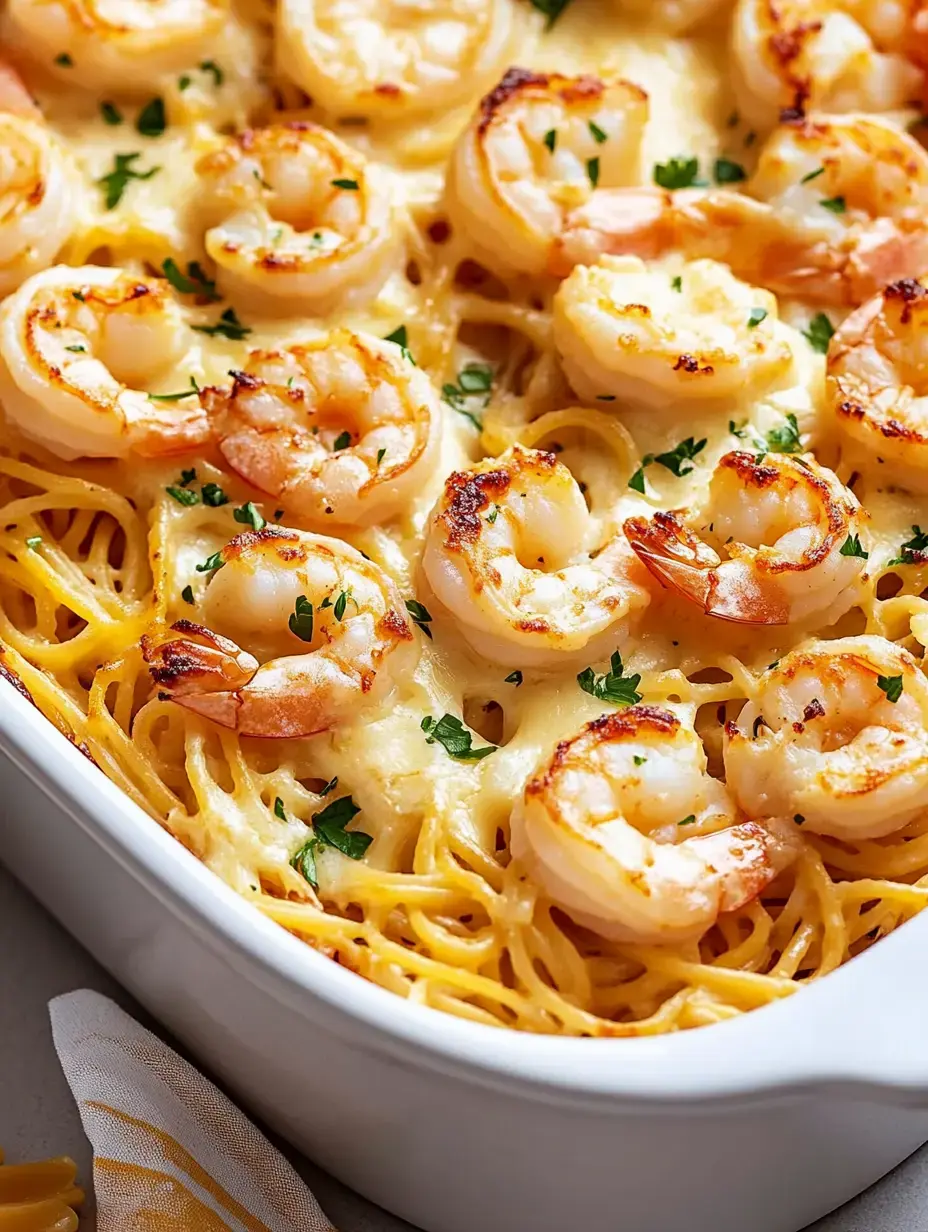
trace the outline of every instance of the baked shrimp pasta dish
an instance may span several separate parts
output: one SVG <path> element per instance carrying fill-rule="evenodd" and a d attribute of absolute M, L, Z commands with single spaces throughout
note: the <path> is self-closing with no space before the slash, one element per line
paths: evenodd
<path fill-rule="evenodd" d="M 928 903 L 928 150 L 928 9 L 912 0 L 433 0 L 418 7 L 365 0 L 7 0 L 0 27 L 0 408 L 0 637 L 3 674 L 157 822 L 252 905 L 324 955 L 405 998 L 485 1024 L 554 1035 L 637 1036 L 712 1024 L 787 996 L 868 948 Z"/>

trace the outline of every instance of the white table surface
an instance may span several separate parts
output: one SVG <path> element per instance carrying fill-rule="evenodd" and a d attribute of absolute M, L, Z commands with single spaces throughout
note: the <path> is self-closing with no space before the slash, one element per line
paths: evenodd
<path fill-rule="evenodd" d="M 51 917 L 0 867 L 0 1141 L 10 1161 L 67 1153 L 77 1159 L 84 1184 L 91 1178 L 90 1150 L 54 1052 L 46 1007 L 50 997 L 81 987 L 90 987 L 114 998 L 149 1026 L 153 1026 L 129 997 Z M 928 1150 L 927 1146 L 864 1195 L 810 1228 L 807 1232 L 928 1232 Z M 340 1232 L 411 1232 L 410 1226 L 360 1199 L 295 1152 L 287 1152 Z M 82 1232 L 91 1232 L 92 1218 L 82 1223 Z M 659 1232 L 687 1232 L 682 1229 L 663 1229 Z"/>

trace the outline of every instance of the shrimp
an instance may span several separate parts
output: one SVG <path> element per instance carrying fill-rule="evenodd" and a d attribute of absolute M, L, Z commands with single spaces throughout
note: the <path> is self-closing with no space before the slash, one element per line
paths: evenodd
<path fill-rule="evenodd" d="M 892 482 L 919 492 L 928 492 L 928 428 L 926 424 L 926 396 L 928 392 L 928 278 L 895 281 L 845 319 L 832 338 L 828 350 L 826 387 L 829 406 L 845 436 L 855 463 L 871 470 L 885 462 Z"/>
<path fill-rule="evenodd" d="M 733 911 L 754 899 L 797 855 L 798 841 L 787 824 L 740 821 L 725 787 L 707 774 L 705 750 L 695 731 L 662 707 L 639 705 L 595 719 L 576 736 L 559 744 L 551 758 L 528 784 L 512 815 L 511 849 L 558 906 L 583 925 L 610 939 L 669 945 L 697 939 L 725 912 Z"/>
<path fill-rule="evenodd" d="M 181 397 L 162 402 L 136 387 L 167 375 L 183 351 L 188 337 L 182 314 L 164 281 L 131 275 L 115 268 L 55 266 L 32 276 L 0 306 L 0 399 L 6 414 L 22 432 L 62 458 L 152 456 L 188 451 L 209 438 L 209 424 L 196 389 Z"/>
<path fill-rule="evenodd" d="M 436 115 L 463 104 L 488 87 L 506 59 L 514 24 L 514 0 L 434 0 L 427 4 L 411 5 L 404 0 L 279 0 L 276 46 L 280 68 L 310 94 L 328 114 L 397 119 L 428 111 Z"/>
<path fill-rule="evenodd" d="M 760 283 L 775 292 L 821 303 L 856 306 L 892 280 L 921 273 L 928 264 L 928 152 L 910 136 L 882 120 L 863 117 L 811 117 L 780 125 L 765 145 L 745 195 L 723 191 L 677 193 L 674 204 L 677 241 L 685 252 L 726 261 L 737 276 Z"/>
<path fill-rule="evenodd" d="M 211 391 L 206 395 L 220 450 L 229 465 L 252 485 L 274 496 L 287 510 L 315 523 L 368 524 L 389 518 L 403 510 L 424 487 L 433 469 L 440 441 L 442 414 L 439 400 L 427 376 L 393 344 L 340 328 L 313 341 L 267 351 L 252 351 L 244 371 L 235 373 L 231 392 Z"/>
<path fill-rule="evenodd" d="M 78 207 L 78 178 L 65 152 L 42 121 L 0 110 L 0 296 L 16 288 L 30 275 L 50 264 L 71 235 Z"/>
<path fill-rule="evenodd" d="M 835 620 L 851 607 L 866 559 L 865 514 L 853 493 L 830 471 L 810 459 L 770 453 L 759 459 L 747 452 L 732 452 L 720 458 L 710 485 L 709 504 L 704 513 L 714 547 L 686 526 L 674 513 L 659 512 L 650 520 L 634 516 L 623 524 L 629 543 L 655 577 L 713 617 L 745 624 L 792 624 L 815 617 Z"/>
<path fill-rule="evenodd" d="M 201 159 L 196 168 L 204 195 L 204 214 L 212 223 L 205 236 L 205 248 L 218 267 L 220 284 L 227 294 L 244 296 L 252 308 L 279 312 L 290 306 L 318 314 L 371 298 L 380 290 L 402 245 L 387 174 L 321 126 L 307 122 L 294 121 L 241 132 Z"/>
<path fill-rule="evenodd" d="M 150 90 L 165 76 L 190 67 L 211 53 L 230 18 L 230 0 L 9 0 L 7 14 L 17 41 L 44 67 L 73 85 L 76 70 L 80 81 L 98 90 L 109 89 L 132 93 Z"/>
<path fill-rule="evenodd" d="M 740 109 L 752 123 L 762 124 L 776 117 L 784 108 L 817 109 L 838 113 L 852 111 L 883 112 L 904 108 L 923 92 L 928 14 L 924 0 L 738 0 L 733 27 L 733 51 Z"/>
<path fill-rule="evenodd" d="M 788 654 L 764 673 L 755 696 L 747 703 L 736 721 L 726 724 L 724 760 L 728 786 L 741 806 L 753 817 L 790 815 L 807 830 L 849 841 L 878 838 L 894 833 L 928 807 L 928 682 L 911 654 L 882 637 L 866 635 L 816 643 Z"/>
<path fill-rule="evenodd" d="M 642 138 L 648 117 L 648 96 L 638 87 L 620 79 L 605 81 L 589 76 L 569 77 L 511 68 L 480 106 L 454 148 L 447 188 L 447 206 L 451 223 L 467 234 L 477 253 L 492 266 L 534 275 L 545 273 L 552 245 L 562 230 L 566 213 L 590 198 L 596 182 L 604 188 L 633 183 L 638 179 Z"/>
<path fill-rule="evenodd" d="M 416 666 L 416 643 L 395 585 L 379 567 L 341 540 L 267 525 L 261 531 L 240 533 L 220 553 L 221 563 L 211 577 L 202 606 L 205 626 L 182 620 L 172 627 L 182 638 L 160 642 L 152 637 L 143 638 L 142 649 L 153 679 L 166 698 L 240 735 L 274 738 L 305 737 L 344 724 L 387 698 L 395 681 L 405 678 Z"/>
<path fill-rule="evenodd" d="M 764 145 L 755 171 L 741 192 L 726 189 L 662 191 L 655 188 L 597 190 L 588 201 L 569 213 L 551 251 L 550 271 L 563 276 L 577 264 L 591 264 L 604 254 L 659 255 L 676 247 L 688 257 L 713 259 L 729 265 L 735 276 L 778 293 L 819 303 L 857 306 L 889 281 L 921 272 L 928 264 L 928 154 L 919 143 L 884 120 L 867 117 L 816 117 L 782 122 Z"/>
<path fill-rule="evenodd" d="M 561 285 L 554 299 L 553 336 L 567 379 L 583 401 L 617 397 L 644 406 L 673 408 L 683 402 L 742 397 L 747 389 L 771 381 L 792 363 L 790 348 L 775 331 L 777 304 L 771 293 L 736 280 L 725 267 L 708 260 L 689 263 L 681 271 L 677 290 L 666 272 L 653 269 L 636 257 L 604 257 L 594 266 L 578 266 Z"/>
<path fill-rule="evenodd" d="M 563 664 L 567 656 L 582 652 L 595 659 L 609 653 L 627 633 L 631 622 L 649 603 L 646 575 L 618 529 L 602 543 L 595 542 L 596 527 L 573 475 L 550 453 L 515 446 L 498 459 L 486 459 L 468 471 L 452 473 L 432 515 L 426 537 L 422 567 L 433 594 L 456 619 L 461 632 L 476 652 L 494 661 L 528 667 Z"/>

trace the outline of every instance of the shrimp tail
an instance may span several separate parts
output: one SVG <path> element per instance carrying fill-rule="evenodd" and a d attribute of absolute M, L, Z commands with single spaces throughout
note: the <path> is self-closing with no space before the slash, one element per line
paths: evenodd
<path fill-rule="evenodd" d="M 240 689 L 253 678 L 258 669 L 258 661 L 232 641 L 194 622 L 182 620 L 172 625 L 172 631 L 190 635 L 158 644 L 148 636 L 142 638 L 142 653 L 154 681 L 163 691 L 161 696 L 175 700 L 197 710 L 202 696 L 221 697 L 225 691 Z"/>
<path fill-rule="evenodd" d="M 638 517 L 627 519 L 624 528 L 628 542 L 651 574 L 664 586 L 701 605 L 706 614 L 736 623 L 781 625 L 789 622 L 789 607 L 785 596 L 772 582 L 758 578 L 743 562 L 732 560 L 722 563 L 719 557 L 672 513 L 660 511 L 650 520 Z"/>

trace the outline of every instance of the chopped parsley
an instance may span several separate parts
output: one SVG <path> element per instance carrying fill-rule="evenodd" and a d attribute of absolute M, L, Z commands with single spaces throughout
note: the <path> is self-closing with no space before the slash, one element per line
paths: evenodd
<path fill-rule="evenodd" d="M 768 315 L 767 310 L 759 307 L 755 307 L 750 310 L 748 318 L 747 325 L 749 329 L 756 328 Z"/>
<path fill-rule="evenodd" d="M 290 615 L 288 624 L 291 632 L 301 640 L 305 642 L 311 642 L 313 635 L 314 614 L 312 604 L 305 595 L 299 595 L 295 602 L 294 612 Z"/>
<path fill-rule="evenodd" d="M 320 796 L 324 796 L 330 793 L 338 785 L 338 776 L 335 776 L 324 785 L 319 793 Z"/>
<path fill-rule="evenodd" d="M 360 187 L 357 180 L 346 178 L 338 178 L 331 181 L 331 186 L 348 191 L 358 191 Z"/>
<path fill-rule="evenodd" d="M 825 170 L 824 166 L 821 166 L 816 169 L 808 173 L 800 179 L 800 183 L 805 184 L 814 180 L 823 174 L 824 174 Z"/>
<path fill-rule="evenodd" d="M 923 532 L 917 524 L 911 527 L 913 533 L 912 538 L 900 545 L 900 555 L 892 559 L 888 562 L 890 566 L 902 564 L 923 564 L 928 562 L 928 532 Z"/>
<path fill-rule="evenodd" d="M 195 467 L 182 470 L 181 474 L 180 483 L 186 487 L 197 478 L 197 472 Z"/>
<path fill-rule="evenodd" d="M 26 538 L 25 542 L 27 547 L 31 550 L 35 550 L 42 544 L 42 536 L 38 535 L 34 535 Z"/>
<path fill-rule="evenodd" d="M 597 144 L 604 144 L 608 139 L 608 134 L 593 121 L 588 121 L 588 128 L 594 140 Z"/>
<path fill-rule="evenodd" d="M 186 274 L 182 271 L 173 258 L 167 258 L 162 265 L 162 272 L 171 285 L 181 294 L 195 295 L 211 302 L 223 298 L 217 293 L 215 281 L 208 278 L 198 261 L 188 262 Z"/>
<path fill-rule="evenodd" d="M 531 0 L 532 6 L 546 17 L 546 30 L 550 30 L 567 6 L 570 0 Z"/>
<path fill-rule="evenodd" d="M 659 186 L 668 190 L 674 190 L 692 187 L 699 185 L 699 163 L 697 158 L 688 158 L 681 156 L 669 159 L 667 163 L 659 163 L 654 166 L 653 173 L 654 182 Z"/>
<path fill-rule="evenodd" d="M 282 798 L 276 796 L 273 810 L 276 817 L 281 820 L 286 821 L 286 810 Z"/>
<path fill-rule="evenodd" d="M 188 584 L 182 589 L 181 596 L 182 600 L 188 604 L 194 605 L 195 601 L 192 586 Z"/>
<path fill-rule="evenodd" d="M 336 599 L 333 606 L 333 614 L 336 620 L 340 622 L 344 619 L 348 600 L 350 596 L 348 591 L 342 590 Z"/>
<path fill-rule="evenodd" d="M 100 105 L 100 109 L 102 117 L 105 123 L 110 126 L 117 126 L 123 123 L 123 116 L 116 106 L 111 101 L 103 101 Z"/>
<path fill-rule="evenodd" d="M 428 626 L 433 618 L 431 614 L 425 606 L 416 600 L 406 600 L 406 606 L 407 610 L 415 625 L 431 640 L 433 636 L 432 632 Z"/>
<path fill-rule="evenodd" d="M 790 412 L 785 417 L 786 421 L 783 426 L 770 430 L 766 435 L 767 447 L 770 451 L 790 454 L 802 452 L 802 445 L 796 415 Z"/>
<path fill-rule="evenodd" d="M 885 694 L 888 701 L 894 704 L 898 702 L 903 692 L 903 677 L 901 674 L 896 676 L 878 676 L 877 681 L 877 685 Z"/>
<path fill-rule="evenodd" d="M 140 135 L 152 138 L 161 136 L 167 126 L 165 108 L 163 98 L 155 97 L 148 102 L 139 114 L 136 123 L 136 128 Z"/>
<path fill-rule="evenodd" d="M 373 840 L 372 836 L 360 831 L 349 831 L 345 828 L 361 810 L 350 795 L 335 800 L 311 817 L 313 836 L 297 850 L 290 862 L 314 888 L 318 888 L 316 862 L 315 858 L 317 851 L 325 847 L 333 847 L 352 860 L 361 860 Z M 280 801 L 275 801 L 275 811 Z"/>
<path fill-rule="evenodd" d="M 523 673 L 519 670 L 515 670 L 503 680 L 505 681 L 503 682 L 512 684 L 516 687 L 520 687 L 523 682 Z"/>
<path fill-rule="evenodd" d="M 199 503 L 200 498 L 196 492 L 188 488 L 173 485 L 166 487 L 165 491 L 179 504 L 186 507 L 190 507 Z"/>
<path fill-rule="evenodd" d="M 338 435 L 333 444 L 333 451 L 340 451 L 351 446 L 351 433 L 346 430 Z"/>
<path fill-rule="evenodd" d="M 802 332 L 811 347 L 820 354 L 827 354 L 829 343 L 835 331 L 828 316 L 824 312 L 819 312 L 811 320 L 807 329 Z"/>
<path fill-rule="evenodd" d="M 266 521 L 253 502 L 249 501 L 233 510 L 233 517 L 236 522 L 250 526 L 253 531 L 258 532 L 264 529 Z"/>
<path fill-rule="evenodd" d="M 860 558 L 865 560 L 869 558 L 869 553 L 862 546 L 860 541 L 859 534 L 849 534 L 839 551 L 842 556 Z"/>
<path fill-rule="evenodd" d="M 846 201 L 843 195 L 820 200 L 819 204 L 824 208 L 835 214 L 844 214 L 846 211 Z"/>
<path fill-rule="evenodd" d="M 633 757 L 634 764 L 639 767 L 647 762 L 647 758 L 643 756 L 635 754 Z"/>
<path fill-rule="evenodd" d="M 680 442 L 672 450 L 654 456 L 653 461 L 671 471 L 675 476 L 682 477 L 691 473 L 695 469 L 691 466 L 684 468 L 684 463 L 693 460 L 705 447 L 708 441 L 704 438 L 697 442 L 692 436 Z"/>
<path fill-rule="evenodd" d="M 472 745 L 472 733 L 466 729 L 460 719 L 446 713 L 437 722 L 432 716 L 427 716 L 421 721 L 420 728 L 427 734 L 427 744 L 440 743 L 451 757 L 461 761 L 479 761 L 495 751 L 497 746 L 490 745 L 474 749 Z"/>
<path fill-rule="evenodd" d="M 205 60 L 198 65 L 200 71 L 213 75 L 215 85 L 218 89 L 223 83 L 224 79 L 224 73 L 218 64 L 212 60 Z"/>
<path fill-rule="evenodd" d="M 231 340 L 242 340 L 252 332 L 251 328 L 243 325 L 238 318 L 234 308 L 228 308 L 220 317 L 219 321 L 211 326 L 197 325 L 192 327 L 194 331 L 203 333 L 210 336 L 221 336 Z"/>
<path fill-rule="evenodd" d="M 393 343 L 400 347 L 403 358 L 414 365 L 416 362 L 409 349 L 408 342 L 408 334 L 406 325 L 402 324 L 395 330 L 384 338 L 385 341 Z"/>
<path fill-rule="evenodd" d="M 387 451 L 385 446 L 378 449 L 376 459 L 376 463 L 378 467 L 381 463 Z"/>
<path fill-rule="evenodd" d="M 222 488 L 214 482 L 208 482 L 202 486 L 201 492 L 204 505 L 212 507 L 220 507 L 228 503 L 229 498 Z"/>
<path fill-rule="evenodd" d="M 224 566 L 225 562 L 222 553 L 222 549 L 210 555 L 205 562 L 196 565 L 196 571 L 202 573 L 216 571 Z"/>
<path fill-rule="evenodd" d="M 133 163 L 141 157 L 140 151 L 124 154 L 114 154 L 114 169 L 95 181 L 105 188 L 105 208 L 111 210 L 119 204 L 130 182 L 134 180 L 149 180 L 161 169 L 158 165 L 143 172 L 133 169 Z"/>
<path fill-rule="evenodd" d="M 458 385 L 447 383 L 442 388 L 443 399 L 457 411 L 470 420 L 480 432 L 483 427 L 482 421 L 465 405 L 468 399 L 483 396 L 482 407 L 488 404 L 493 381 L 493 370 L 490 365 L 470 363 L 458 373 Z"/>
<path fill-rule="evenodd" d="M 199 388 L 194 378 L 190 376 L 190 389 L 181 392 L 166 394 L 156 394 L 150 393 L 147 395 L 150 400 L 168 402 L 181 400 L 199 393 Z"/>
<path fill-rule="evenodd" d="M 723 157 L 716 159 L 714 166 L 714 177 L 717 184 L 724 184 L 737 183 L 743 181 L 748 177 L 743 165 Z"/>
<path fill-rule="evenodd" d="M 642 458 L 640 466 L 632 475 L 628 481 L 628 487 L 644 495 L 646 490 L 644 472 L 646 467 L 652 464 L 654 460 L 654 455 L 648 454 Z"/>
<path fill-rule="evenodd" d="M 637 687 L 640 682 L 640 674 L 625 676 L 621 655 L 617 650 L 611 657 L 610 672 L 600 675 L 595 673 L 590 666 L 577 675 L 577 681 L 583 691 L 598 699 L 620 705 L 632 705 L 641 700 L 641 694 L 637 692 Z"/>
<path fill-rule="evenodd" d="M 73 59 L 68 53 L 64 52 L 56 56 L 54 62 L 56 64 L 63 67 L 73 67 L 74 63 Z"/>
<path fill-rule="evenodd" d="M 598 186 L 600 175 L 600 161 L 599 157 L 592 157 L 586 161 L 586 168 L 588 177 L 593 188 Z"/>
<path fill-rule="evenodd" d="M 64 347 L 66 351 L 74 353 L 87 353 L 87 348 L 81 344 L 73 344 Z"/>
<path fill-rule="evenodd" d="M 498 504 L 494 504 L 491 509 L 491 510 L 487 515 L 487 522 L 490 524 L 495 524 L 501 508 Z"/>
<path fill-rule="evenodd" d="M 556 129 L 550 129 L 544 134 L 543 143 L 552 155 L 556 148 L 558 135 Z"/>
<path fill-rule="evenodd" d="M 678 275 L 671 279 L 671 289 L 677 292 L 682 292 L 682 277 Z"/>

